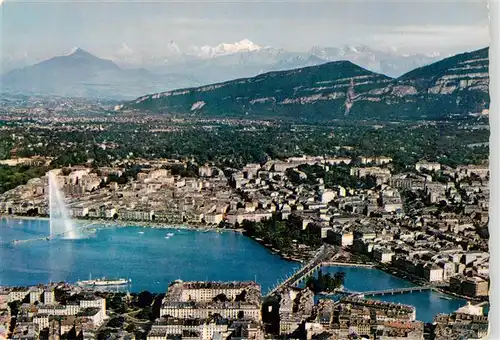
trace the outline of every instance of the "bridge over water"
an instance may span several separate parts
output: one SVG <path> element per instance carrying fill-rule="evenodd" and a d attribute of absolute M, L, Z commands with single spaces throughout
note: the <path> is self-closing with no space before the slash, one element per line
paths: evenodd
<path fill-rule="evenodd" d="M 278 292 L 285 287 L 295 286 L 305 281 L 307 277 L 311 276 L 323 266 L 345 266 L 365 268 L 374 268 L 372 264 L 337 262 L 336 260 L 340 252 L 340 248 L 331 245 L 324 244 L 319 249 L 312 259 L 285 279 L 270 289 L 266 296 L 270 296 Z M 448 285 L 442 284 L 430 284 L 430 285 L 399 288 L 358 292 L 350 291 L 346 289 L 340 290 L 332 294 L 321 294 L 324 295 L 347 294 L 353 296 L 361 296 L 365 297 L 370 296 L 375 296 L 401 294 L 409 293 L 419 291 L 434 290 Z"/>
<path fill-rule="evenodd" d="M 429 290 L 435 290 L 439 288 L 446 287 L 446 284 L 433 284 L 431 285 L 419 286 L 389 289 L 360 292 L 353 291 L 346 289 L 339 290 L 333 293 L 322 293 L 321 295 L 325 296 L 329 296 L 341 294 L 345 294 L 353 296 L 363 297 L 376 296 L 390 295 L 410 293 L 415 292 L 419 292 Z"/>
<path fill-rule="evenodd" d="M 346 267 L 365 268 L 372 268 L 375 266 L 372 264 L 355 263 L 345 262 L 327 261 L 323 261 L 325 262 L 322 262 L 322 266 L 333 266 Z"/>
<path fill-rule="evenodd" d="M 434 290 L 440 287 L 444 287 L 446 285 L 427 285 L 423 286 L 408 287 L 402 288 L 397 288 L 381 290 L 367 291 L 360 293 L 362 295 L 366 297 L 367 296 L 379 296 L 388 295 L 401 294 L 415 292 L 419 292 L 427 290 Z"/>
<path fill-rule="evenodd" d="M 266 295 L 267 296 L 272 295 L 280 290 L 284 287 L 289 286 L 294 286 L 303 282 L 308 277 L 312 275 L 317 271 L 323 266 L 328 265 L 332 263 L 336 263 L 335 258 L 339 251 L 337 247 L 325 244 L 324 243 L 319 249 L 310 261 L 300 268 L 294 273 L 280 283 L 273 287 Z M 352 264 L 353 266 L 356 264 Z"/>

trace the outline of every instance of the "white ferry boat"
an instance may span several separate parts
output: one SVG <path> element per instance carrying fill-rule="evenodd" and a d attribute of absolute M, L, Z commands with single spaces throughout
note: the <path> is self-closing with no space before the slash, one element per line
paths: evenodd
<path fill-rule="evenodd" d="M 77 285 L 82 286 L 90 287 L 91 286 L 120 286 L 129 284 L 132 281 L 129 279 L 120 278 L 116 279 L 107 279 L 103 277 L 104 278 L 100 278 L 93 280 L 92 279 L 80 281 L 77 282 Z"/>

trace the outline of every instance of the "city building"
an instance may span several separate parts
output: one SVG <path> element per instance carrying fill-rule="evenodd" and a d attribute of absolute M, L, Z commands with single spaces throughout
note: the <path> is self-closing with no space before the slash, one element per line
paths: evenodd
<path fill-rule="evenodd" d="M 220 282 L 188 282 L 176 281 L 170 286 L 166 295 L 162 303 L 161 312 L 161 316 L 169 316 L 182 319 L 189 318 L 197 318 L 206 319 L 211 315 L 218 314 L 224 318 L 231 319 L 246 318 L 257 321 L 261 321 L 260 304 L 260 286 L 252 282 L 232 282 L 228 283 Z"/>
<path fill-rule="evenodd" d="M 450 278 L 450 285 L 451 289 L 460 293 L 461 294 L 472 297 L 483 297 L 489 295 L 489 282 L 486 280 L 477 276 L 473 277 L 467 277 L 462 275 L 458 275 Z"/>

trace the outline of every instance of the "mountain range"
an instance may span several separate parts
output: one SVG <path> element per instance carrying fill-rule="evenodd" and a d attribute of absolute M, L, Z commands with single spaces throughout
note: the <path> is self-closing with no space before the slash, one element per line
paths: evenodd
<path fill-rule="evenodd" d="M 379 51 L 364 45 L 335 48 L 313 47 L 309 52 L 291 52 L 281 49 L 260 46 L 245 39 L 235 43 L 212 46 L 204 46 L 183 52 L 173 42 L 167 47 L 171 56 L 167 59 L 144 61 L 140 62 L 134 58 L 132 50 L 125 46 L 128 57 L 114 58 L 114 60 L 101 59 L 81 49 L 77 49 L 68 55 L 54 57 L 35 64 L 7 72 L 1 76 L 1 91 L 11 93 L 23 93 L 79 97 L 91 97 L 121 99 L 132 99 L 145 93 L 151 93 L 185 87 L 190 87 L 246 77 L 250 77 L 272 71 L 277 71 L 319 65 L 332 61 L 347 60 L 371 71 L 394 77 L 420 66 L 425 65 L 437 60 L 438 55 L 428 55 L 418 54 L 410 55 Z"/>
<path fill-rule="evenodd" d="M 336 61 L 323 64 L 282 71 L 274 71 L 247 78 L 243 78 L 199 87 L 188 88 L 146 95 L 123 105 L 117 110 L 138 110 L 169 114 L 199 116 L 224 116 L 258 118 L 290 118 L 302 120 L 359 119 L 440 119 L 489 112 L 489 70 L 488 47 L 480 50 L 456 55 L 428 65 L 417 68 L 397 78 L 370 71 L 349 61 Z"/>
<path fill-rule="evenodd" d="M 393 77 L 399 76 L 415 68 L 429 64 L 440 59 L 440 53 L 424 54 L 404 54 L 393 51 L 383 51 L 374 49 L 364 45 L 353 46 L 347 45 L 340 48 L 334 47 L 323 47 L 315 46 L 306 52 L 293 52 L 271 47 L 262 47 L 248 40 L 248 38 L 232 44 L 220 44 L 216 46 L 204 46 L 185 53 L 176 48 L 168 63 L 153 68 L 160 73 L 168 73 L 169 69 L 176 69 L 197 79 L 204 84 L 245 77 L 250 77 L 262 73 L 323 64 L 332 61 L 347 60 L 371 71 L 384 74 Z"/>
<path fill-rule="evenodd" d="M 158 75 L 144 69 L 122 69 L 117 64 L 110 60 L 101 59 L 81 49 L 76 49 L 71 55 L 54 57 L 31 66 L 13 70 L 2 76 L 0 80 L 3 92 L 14 94 L 19 93 L 25 93 L 74 97 L 129 99 L 136 97 L 142 93 L 160 91 L 167 87 L 172 88 L 191 86 L 199 83 L 185 75 L 179 75 L 172 73 L 165 75 Z"/>

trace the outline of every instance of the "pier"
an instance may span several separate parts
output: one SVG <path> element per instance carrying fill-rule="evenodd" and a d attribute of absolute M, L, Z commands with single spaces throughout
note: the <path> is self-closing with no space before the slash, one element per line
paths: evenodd
<path fill-rule="evenodd" d="M 50 237 L 42 237 L 38 238 L 29 239 L 21 240 L 15 240 L 11 242 L 14 244 L 19 244 L 32 242 L 45 240 L 49 241 L 50 239 Z"/>
<path fill-rule="evenodd" d="M 72 232 L 89 228 L 99 223 L 95 222 L 94 222 L 89 224 L 73 228 L 72 230 L 63 232 L 50 236 L 44 236 L 36 238 L 20 240 L 16 240 L 8 242 L 4 241 L 0 243 L 0 245 L 13 244 L 15 245 L 39 241 L 49 241 L 56 238 L 61 237 Z"/>

